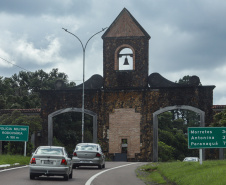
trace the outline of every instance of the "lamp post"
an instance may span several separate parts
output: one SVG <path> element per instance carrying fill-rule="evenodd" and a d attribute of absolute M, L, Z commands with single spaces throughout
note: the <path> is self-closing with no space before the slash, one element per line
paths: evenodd
<path fill-rule="evenodd" d="M 84 89 L 85 73 L 85 53 L 88 42 L 96 35 L 104 31 L 107 28 L 102 28 L 102 30 L 96 33 L 89 38 L 86 43 L 85 46 L 84 46 L 82 42 L 79 38 L 79 37 L 72 33 L 67 30 L 68 29 L 63 28 L 61 28 L 65 31 L 77 38 L 81 44 L 83 51 L 83 86 L 82 90 L 83 88 L 82 93 L 82 144 L 84 141 Z"/>

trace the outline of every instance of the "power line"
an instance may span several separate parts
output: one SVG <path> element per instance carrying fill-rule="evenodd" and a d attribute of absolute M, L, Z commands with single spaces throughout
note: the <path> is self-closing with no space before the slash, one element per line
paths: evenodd
<path fill-rule="evenodd" d="M 24 70 L 28 72 L 32 72 L 28 70 L 15 64 L 14 64 L 11 62 L 5 59 L 0 56 L 1 59 L 8 63 L 12 64 L 12 65 Z M 83 81 L 81 80 L 70 80 L 69 82 L 79 81 Z"/>
<path fill-rule="evenodd" d="M 1 59 L 8 63 L 12 64 L 12 65 L 24 70 L 28 72 L 32 72 L 28 70 L 15 64 L 14 64 L 11 62 L 5 59 L 0 56 Z"/>

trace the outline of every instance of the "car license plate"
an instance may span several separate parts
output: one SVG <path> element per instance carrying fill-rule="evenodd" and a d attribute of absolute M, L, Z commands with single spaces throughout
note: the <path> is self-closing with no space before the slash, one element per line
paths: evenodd
<path fill-rule="evenodd" d="M 86 161 L 88 160 L 84 161 L 85 160 L 79 162 L 82 163 L 91 163 L 91 161 Z"/>
<path fill-rule="evenodd" d="M 46 160 L 45 159 L 44 164 L 53 164 L 54 162 L 55 161 Z"/>
<path fill-rule="evenodd" d="M 80 163 L 87 163 L 89 161 L 80 161 Z"/>

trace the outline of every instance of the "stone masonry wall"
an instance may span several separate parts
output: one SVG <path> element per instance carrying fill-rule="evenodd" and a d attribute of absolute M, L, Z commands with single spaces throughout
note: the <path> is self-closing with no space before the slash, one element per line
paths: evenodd
<path fill-rule="evenodd" d="M 177 105 L 189 105 L 203 110 L 206 114 L 205 120 L 207 125 L 212 122 L 212 118 L 213 114 L 212 110 L 213 90 L 213 86 L 208 86 L 206 87 L 187 87 L 150 89 L 150 88 L 145 89 L 123 90 L 85 90 L 85 109 L 87 109 L 97 113 L 98 131 L 97 135 L 98 137 L 98 142 L 102 145 L 107 157 L 112 158 L 114 151 L 120 151 L 112 148 L 120 146 L 120 142 L 118 142 L 116 146 L 112 145 L 114 137 L 112 137 L 113 130 L 111 130 L 112 123 L 115 113 L 119 110 L 127 116 L 127 110 L 133 110 L 134 115 L 139 115 L 139 121 L 140 131 L 137 126 L 138 122 L 138 116 L 135 122 L 133 124 L 129 118 L 127 122 L 120 124 L 120 133 L 119 137 L 127 135 L 130 137 L 134 134 L 129 135 L 126 128 L 129 127 L 129 129 L 133 128 L 137 140 L 135 141 L 134 152 L 131 146 L 131 156 L 129 153 L 130 160 L 139 161 L 152 161 L 153 153 L 152 149 L 153 141 L 153 113 L 161 108 Z M 81 108 L 81 91 L 43 91 L 41 96 L 42 100 L 42 104 L 41 115 L 43 119 L 43 131 L 40 144 L 47 144 L 48 128 L 48 115 L 53 112 L 60 109 L 72 107 Z M 140 132 L 140 137 L 136 134 Z"/>

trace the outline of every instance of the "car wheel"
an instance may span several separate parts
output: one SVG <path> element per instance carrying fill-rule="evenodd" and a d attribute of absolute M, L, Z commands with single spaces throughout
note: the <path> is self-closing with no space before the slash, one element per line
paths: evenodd
<path fill-rule="evenodd" d="M 73 169 L 71 169 L 71 173 L 69 175 L 69 179 L 72 179 L 73 173 Z"/>
<path fill-rule="evenodd" d="M 104 165 L 103 163 L 102 168 L 105 168 L 105 164 Z"/>
<path fill-rule="evenodd" d="M 31 173 L 30 174 L 30 179 L 33 180 L 35 179 L 35 175 Z"/>
<path fill-rule="evenodd" d="M 69 180 L 69 175 L 67 174 L 65 175 L 64 176 L 64 180 L 67 181 Z"/>
<path fill-rule="evenodd" d="M 73 167 L 73 169 L 76 169 L 78 166 L 74 164 Z"/>
<path fill-rule="evenodd" d="M 102 165 L 98 165 L 98 169 L 102 169 Z"/>

